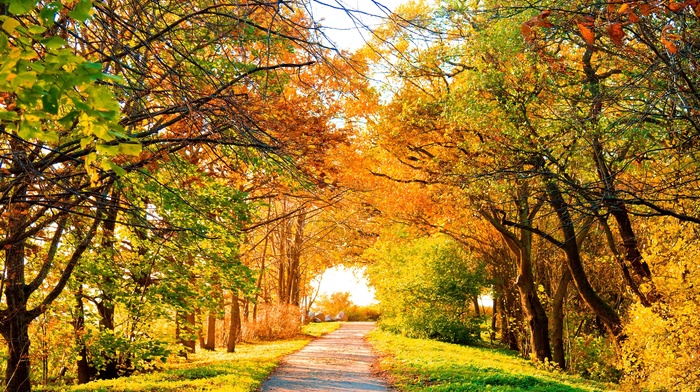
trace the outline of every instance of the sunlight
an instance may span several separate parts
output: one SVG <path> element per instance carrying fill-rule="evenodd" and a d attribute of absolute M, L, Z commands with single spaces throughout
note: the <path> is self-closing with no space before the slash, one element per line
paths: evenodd
<path fill-rule="evenodd" d="M 329 295 L 336 292 L 349 292 L 351 301 L 355 304 L 361 306 L 365 306 L 377 302 L 374 296 L 374 290 L 368 286 L 367 280 L 364 276 L 364 268 L 339 266 L 327 269 L 320 277 L 315 278 L 315 284 L 318 284 L 318 279 L 321 278 L 319 293 L 319 297 L 322 295 Z"/>

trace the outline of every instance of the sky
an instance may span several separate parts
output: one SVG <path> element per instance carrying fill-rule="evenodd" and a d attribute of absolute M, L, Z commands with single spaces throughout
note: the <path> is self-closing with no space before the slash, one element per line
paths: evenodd
<path fill-rule="evenodd" d="M 341 266 L 327 269 L 321 277 L 321 283 L 319 293 L 319 297 L 324 294 L 329 295 L 336 292 L 350 292 L 350 299 L 355 305 L 364 306 L 376 302 L 373 289 L 369 288 L 366 280 L 363 275 L 363 270 L 359 268 L 348 268 Z"/>
<path fill-rule="evenodd" d="M 324 27 L 324 32 L 336 47 L 352 51 L 357 49 L 363 45 L 368 37 L 368 31 L 363 26 L 375 29 L 381 22 L 380 16 L 386 15 L 400 4 L 408 0 L 312 0 L 310 11 L 314 19 Z M 358 11 L 349 13 L 339 8 Z"/>

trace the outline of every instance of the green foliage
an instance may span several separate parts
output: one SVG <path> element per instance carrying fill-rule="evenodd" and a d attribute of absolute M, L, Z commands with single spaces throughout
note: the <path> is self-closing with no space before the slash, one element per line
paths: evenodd
<path fill-rule="evenodd" d="M 141 150 L 141 145 L 127 136 L 125 130 L 119 123 L 121 115 L 116 97 L 105 84 L 121 80 L 102 71 L 102 65 L 85 59 L 76 54 L 65 39 L 55 34 L 54 24 L 58 13 L 66 7 L 59 1 L 38 4 L 32 0 L 14 0 L 7 2 L 10 15 L 0 15 L 0 93 L 7 92 L 15 94 L 13 102 L 4 101 L 0 108 L 0 124 L 23 139 L 51 146 L 56 146 L 71 143 L 79 144 L 84 148 L 92 145 L 91 152 L 85 156 L 85 167 L 93 182 L 98 180 L 98 169 L 110 170 L 123 175 L 125 171 L 110 160 L 118 154 L 137 155 Z M 76 26 L 89 18 L 92 7 L 92 0 L 80 0 L 72 6 L 73 10 L 67 14 Z"/>
<path fill-rule="evenodd" d="M 421 238 L 401 244 L 388 241 L 379 241 L 366 255 L 375 261 L 369 272 L 369 278 L 376 291 L 382 313 L 381 326 L 386 329 L 413 337 L 421 337 L 462 344 L 474 344 L 479 338 L 479 320 L 468 315 L 468 308 L 471 298 L 479 294 L 484 282 L 483 266 L 474 258 L 453 241 L 443 235 L 427 238 Z"/>
<path fill-rule="evenodd" d="M 87 346 L 89 353 L 89 360 L 97 370 L 104 370 L 105 365 L 108 360 L 113 361 L 118 364 L 120 374 L 131 374 L 135 372 L 142 372 L 155 370 L 161 368 L 171 353 L 171 347 L 167 342 L 149 337 L 145 335 L 125 336 L 124 331 L 117 331 L 103 330 L 98 332 L 94 338 L 88 337 L 89 342 Z"/>
<path fill-rule="evenodd" d="M 39 387 L 34 389 L 41 391 L 79 391 L 83 392 L 96 391 L 197 391 L 205 390 L 216 391 L 247 391 L 255 390 L 270 372 L 276 367 L 278 362 L 283 356 L 298 350 L 311 340 L 298 338 L 290 340 L 252 344 L 241 344 L 236 346 L 236 353 L 212 352 L 204 351 L 191 355 L 188 362 L 170 364 L 162 371 L 134 375 L 113 380 L 94 381 L 83 385 L 64 387 Z"/>
<path fill-rule="evenodd" d="M 535 368 L 531 362 L 518 357 L 514 353 L 492 349 L 461 346 L 427 340 L 407 338 L 378 331 L 369 334 L 369 340 L 375 348 L 386 355 L 382 357 L 381 367 L 389 371 L 398 390 L 407 391 L 427 390 L 432 391 L 557 391 L 598 391 L 607 389 L 604 385 L 556 372 L 552 373 Z"/>
<path fill-rule="evenodd" d="M 609 382 L 618 382 L 622 374 L 617 356 L 612 346 L 605 338 L 586 335 L 572 340 L 569 352 L 569 359 L 568 366 L 570 372 L 591 379 Z"/>

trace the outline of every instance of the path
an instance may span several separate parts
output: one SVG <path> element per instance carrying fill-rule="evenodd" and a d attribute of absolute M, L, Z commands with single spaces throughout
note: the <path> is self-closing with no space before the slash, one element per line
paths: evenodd
<path fill-rule="evenodd" d="M 374 323 L 362 322 L 343 323 L 339 329 L 311 342 L 301 350 L 286 357 L 273 373 L 262 385 L 259 390 L 263 392 L 272 391 L 276 392 L 297 391 L 388 391 L 389 387 L 386 381 L 374 374 L 371 369 L 371 365 L 378 359 L 366 341 L 362 338 L 375 327 Z"/>

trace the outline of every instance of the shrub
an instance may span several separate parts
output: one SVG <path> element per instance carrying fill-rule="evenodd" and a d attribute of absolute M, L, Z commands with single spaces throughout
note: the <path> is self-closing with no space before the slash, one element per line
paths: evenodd
<path fill-rule="evenodd" d="M 301 330 L 301 312 L 299 308 L 293 305 L 277 304 L 268 305 L 264 304 L 258 307 L 257 315 L 257 319 L 243 324 L 241 334 L 242 340 L 248 342 L 263 340 L 271 340 L 291 338 L 297 335 Z"/>
<path fill-rule="evenodd" d="M 381 324 L 384 329 L 396 332 L 412 337 L 433 339 L 452 343 L 472 344 L 480 339 L 480 324 L 482 319 L 468 316 L 472 297 L 479 294 L 485 278 L 483 263 L 450 238 L 440 235 L 410 240 L 403 244 L 393 240 L 378 241 L 373 249 L 366 254 L 375 261 L 369 271 L 370 281 L 375 288 L 382 312 Z"/>
<path fill-rule="evenodd" d="M 353 305 L 348 308 L 346 312 L 349 321 L 375 321 L 379 320 L 381 313 L 378 305 L 374 304 L 373 305 L 359 306 Z"/>
<path fill-rule="evenodd" d="M 480 338 L 480 327 L 481 319 L 472 317 L 462 319 L 445 314 L 438 310 L 428 308 L 419 310 L 408 316 L 383 319 L 379 326 L 384 330 L 414 338 L 420 338 L 431 339 L 455 344 L 470 345 L 475 344 Z"/>
<path fill-rule="evenodd" d="M 611 345 L 602 337 L 595 337 L 588 335 L 572 339 L 569 355 L 569 371 L 586 378 L 607 382 L 618 382 L 622 374 L 617 357 L 617 355 Z"/>
<path fill-rule="evenodd" d="M 317 302 L 317 307 L 321 309 L 322 312 L 333 317 L 337 315 L 341 311 L 345 311 L 347 315 L 348 309 L 353 305 L 349 298 L 351 293 L 347 292 L 335 292 L 329 296 L 325 294 L 321 295 L 321 296 Z"/>

